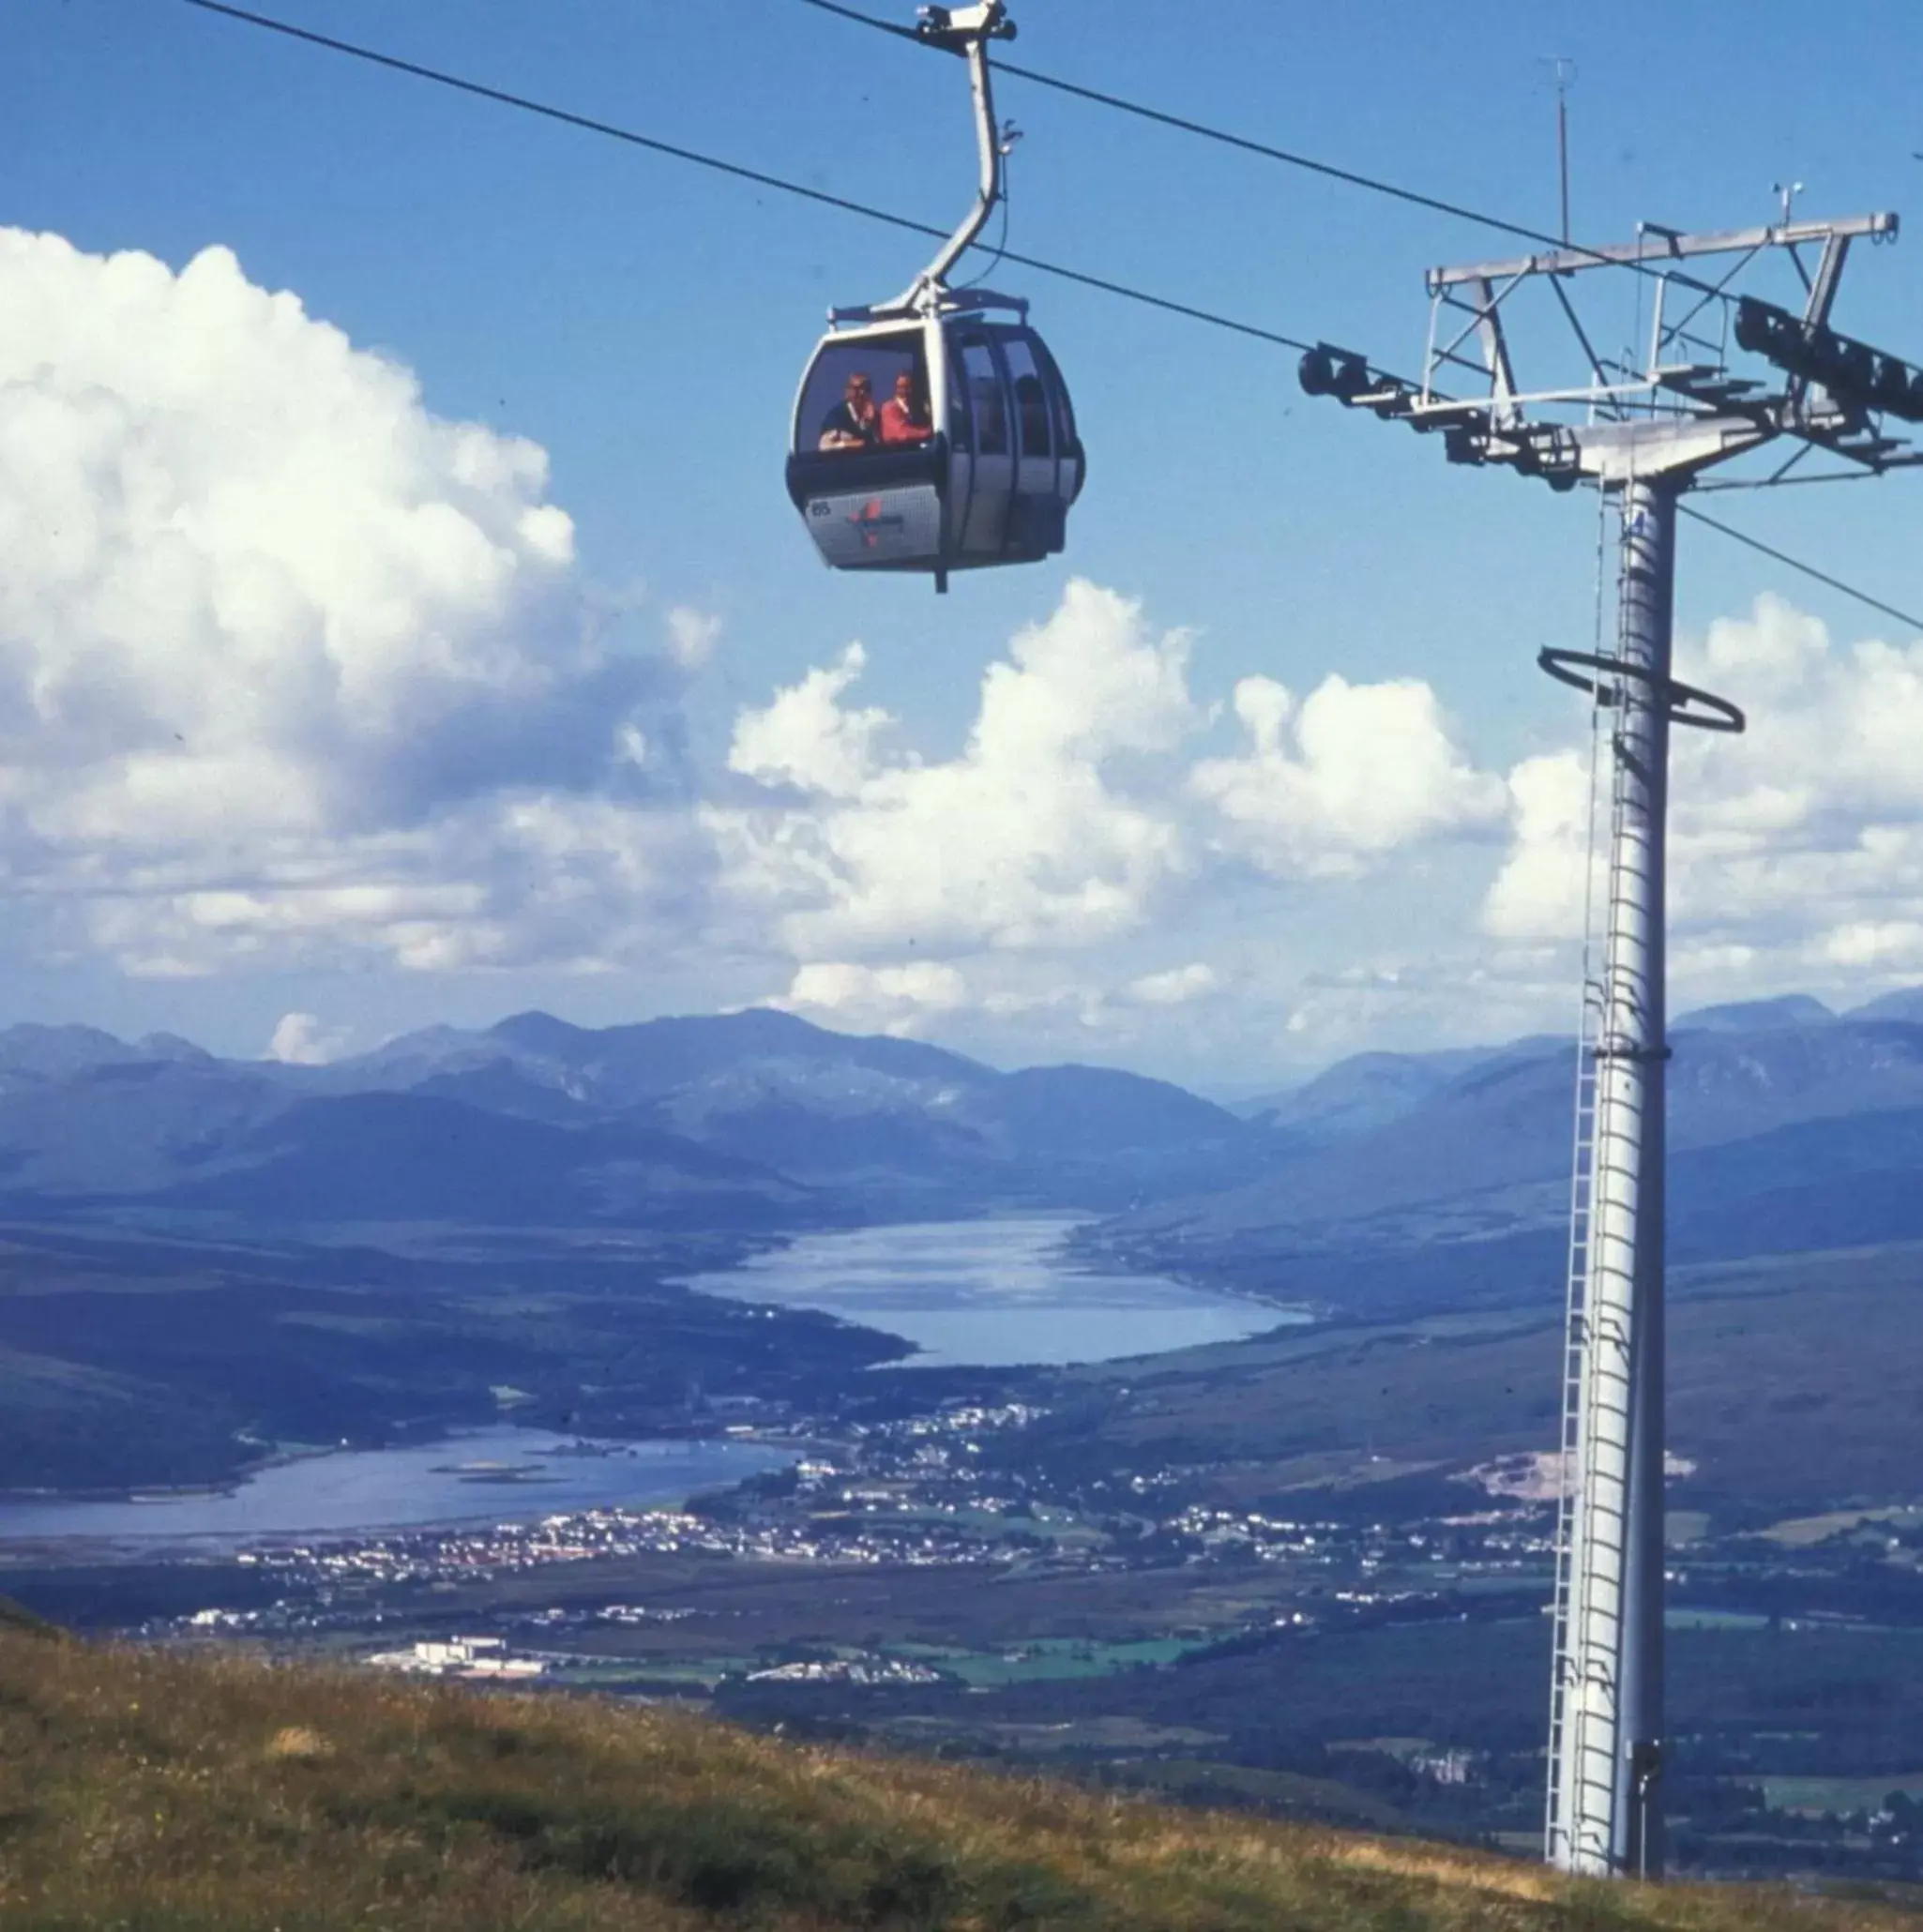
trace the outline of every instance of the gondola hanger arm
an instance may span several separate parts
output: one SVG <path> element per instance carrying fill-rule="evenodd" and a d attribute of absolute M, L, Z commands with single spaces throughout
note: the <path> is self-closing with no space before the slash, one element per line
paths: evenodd
<path fill-rule="evenodd" d="M 984 229 L 1003 193 L 1004 161 L 1008 151 L 994 115 L 988 41 L 1015 38 L 1015 23 L 1007 17 L 1005 0 L 980 0 L 980 4 L 964 7 L 920 7 L 916 31 L 923 40 L 962 54 L 968 63 L 979 163 L 978 187 L 975 204 L 930 264 L 897 301 L 879 307 L 874 312 L 931 313 L 941 308 L 951 269 Z"/>

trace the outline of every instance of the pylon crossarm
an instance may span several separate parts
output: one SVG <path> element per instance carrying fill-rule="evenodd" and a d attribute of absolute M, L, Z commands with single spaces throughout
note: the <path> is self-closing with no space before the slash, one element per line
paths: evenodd
<path fill-rule="evenodd" d="M 1775 432 L 1746 415 L 1718 415 L 1646 417 L 1619 422 L 1598 422 L 1579 430 L 1561 431 L 1573 442 L 1581 473 L 1611 487 L 1663 477 L 1681 477 L 1750 451 L 1772 440 Z"/>
<path fill-rule="evenodd" d="M 1438 408 L 1457 414 L 1473 413 L 1489 415 L 1511 408 L 1561 406 L 1578 408 L 1595 404 L 1648 401 L 1665 390 L 1694 400 L 1698 400 L 1687 385 L 1693 380 L 1715 377 L 1721 372 L 1712 365 L 1689 364 L 1662 368 L 1651 375 L 1518 393 L 1510 396 L 1471 398 L 1441 404 L 1416 404 L 1412 414 L 1420 415 L 1435 413 Z M 1357 400 L 1367 407 L 1369 399 L 1361 396 Z"/>
<path fill-rule="evenodd" d="M 1691 364 L 1664 367 L 1657 370 L 1648 389 L 1664 391 L 1715 412 L 1741 415 L 1773 432 L 1780 427 L 1779 404 L 1764 391 L 1764 385 L 1751 379 L 1728 377 L 1721 365 Z"/>
<path fill-rule="evenodd" d="M 1858 465 L 1861 471 L 1875 475 L 1893 468 L 1913 466 L 1923 460 L 1923 452 L 1911 449 L 1899 439 L 1876 433 L 1826 433 L 1827 426 L 1813 423 L 1799 430 L 1808 445 L 1841 457 Z"/>
<path fill-rule="evenodd" d="M 1442 430 L 1446 456 L 1457 463 L 1502 463 L 1567 491 L 1584 477 L 1611 489 L 1643 477 L 1699 470 L 1786 435 L 1875 472 L 1923 459 L 1885 428 L 1895 422 L 1923 424 L 1923 367 L 1840 334 L 1828 322 L 1853 239 L 1894 240 L 1897 218 L 1882 213 L 1690 235 L 1646 222 L 1634 243 L 1553 250 L 1534 256 L 1431 269 L 1429 320 L 1419 384 L 1377 371 L 1365 355 L 1322 344 L 1302 358 L 1303 387 L 1423 431 Z M 1611 264 L 1642 269 L 1656 284 L 1640 366 L 1600 354 L 1564 281 L 1578 271 Z M 1546 280 L 1589 379 L 1574 385 L 1524 386 L 1512 343 L 1519 291 Z M 1754 264 L 1783 250 L 1801 270 L 1799 249 L 1822 249 L 1799 313 L 1738 292 L 1734 285 Z M 1442 394 L 1437 379 L 1452 372 L 1473 377 L 1481 393 L 1462 400 Z M 1773 366 L 1765 381 L 1732 369 L 1733 349 Z M 1733 256 L 1705 280 L 1684 271 L 1687 260 Z"/>
<path fill-rule="evenodd" d="M 1857 217 L 1809 220 L 1689 235 L 1646 221 L 1634 243 L 1592 247 L 1572 247 L 1507 261 L 1431 268 L 1426 277 L 1431 291 L 1474 279 L 1499 280 L 1517 274 L 1562 276 L 1607 265 L 1646 265 L 1718 254 L 1825 243 L 1835 235 L 1894 239 L 1900 229 L 1899 218 L 1894 213 L 1881 212 Z"/>

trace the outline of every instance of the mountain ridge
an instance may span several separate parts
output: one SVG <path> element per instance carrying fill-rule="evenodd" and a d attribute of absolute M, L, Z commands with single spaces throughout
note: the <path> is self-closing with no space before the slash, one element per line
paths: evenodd
<path fill-rule="evenodd" d="M 260 1226 L 302 1226 L 324 1220 L 502 1218 L 526 1225 L 683 1226 L 703 1206 L 729 1230 L 974 1214 L 994 1205 L 1122 1207 L 1169 1185 L 1203 1186 L 1252 1175 L 1277 1145 L 1275 1136 L 1173 1084 L 1113 1069 L 1066 1065 L 1003 1071 L 924 1042 L 837 1034 L 780 1010 L 759 1008 L 589 1030 L 540 1012 L 520 1013 L 484 1029 L 426 1027 L 326 1066 L 227 1061 L 162 1035 L 132 1045 L 95 1029 L 23 1027 L 0 1032 L 0 1206 L 18 1213 L 212 1215 Z M 387 1152 L 384 1168 L 368 1156 L 369 1134 Z"/>
<path fill-rule="evenodd" d="M 1321 1124 L 1297 1113 L 1314 1145 L 1268 1173 L 1227 1190 L 1167 1198 L 1109 1220 L 1081 1237 L 1088 1253 L 1281 1293 L 1333 1294 L 1337 1306 L 1370 1309 L 1418 1291 L 1444 1306 L 1450 1296 L 1522 1300 L 1561 1294 L 1556 1245 L 1566 1223 L 1572 1150 L 1573 1045 L 1535 1040 L 1477 1053 L 1469 1064 L 1446 1056 L 1395 1086 L 1395 1105 L 1360 1119 L 1334 1077 L 1330 1114 Z M 1923 996 L 1912 1021 L 1895 996 L 1842 1015 L 1797 996 L 1684 1014 L 1673 1027 L 1668 1083 L 1671 1253 L 1706 1260 L 1912 1239 L 1923 1234 L 1923 1193 L 1906 1186 L 1923 1099 Z"/>
<path fill-rule="evenodd" d="M 129 1044 L 93 1028 L 13 1027 L 0 1033 L 0 1209 L 23 1215 L 204 1216 L 226 1226 L 304 1227 L 333 1220 L 688 1229 L 706 1215 L 719 1231 L 761 1232 L 880 1220 L 955 1218 L 1005 1208 L 1075 1207 L 1106 1215 L 1090 1249 L 1156 1270 L 1225 1267 L 1240 1282 L 1262 1257 L 1392 1257 L 1419 1245 L 1529 1241 L 1561 1225 L 1569 1163 L 1572 1045 L 1539 1034 L 1488 1048 L 1351 1056 L 1250 1119 L 1165 1080 L 1073 1063 L 1005 1071 L 928 1042 L 836 1033 L 776 1008 L 584 1028 L 542 1012 L 520 1012 L 483 1029 L 427 1027 L 323 1067 L 221 1060 L 169 1034 Z M 1701 1009 L 1677 1018 L 1668 1082 L 1674 1229 L 1681 1242 L 1741 1241 L 1743 1200 L 1775 1197 L 1749 1223 L 1777 1241 L 1834 1246 L 1848 1231 L 1851 1200 L 1887 1239 L 1912 1234 L 1876 1130 L 1853 1124 L 1923 1109 L 1923 989 L 1838 1014 L 1802 994 Z"/>

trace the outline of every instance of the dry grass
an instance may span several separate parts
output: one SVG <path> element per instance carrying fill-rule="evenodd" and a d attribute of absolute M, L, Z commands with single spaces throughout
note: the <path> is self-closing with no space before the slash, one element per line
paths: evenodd
<path fill-rule="evenodd" d="M 1783 1892 L 1568 1886 L 1530 1866 L 1433 1848 L 1109 1802 L 1061 1787 L 793 1746 L 680 1716 L 551 1699 L 490 1697 L 349 1675 L 87 1648 L 0 1630 L 0 1932 L 332 1932 L 381 1926 L 432 1932 L 597 1932 L 618 1927 L 910 1928 L 1128 1928 L 1153 1932 L 1429 1932 L 1429 1928 L 1700 1928 L 1700 1932 L 1842 1931 L 1910 1923 L 1873 1909 L 1819 1905 Z"/>

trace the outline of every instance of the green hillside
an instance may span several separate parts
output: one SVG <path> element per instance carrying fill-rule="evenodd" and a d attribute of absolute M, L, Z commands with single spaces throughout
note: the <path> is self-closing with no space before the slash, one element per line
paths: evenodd
<path fill-rule="evenodd" d="M 0 1931 L 299 1932 L 385 1926 L 430 1932 L 599 1932 L 599 1928 L 766 1927 L 1135 1928 L 1147 1932 L 1550 1927 L 1834 1928 L 1914 1924 L 1886 1909 L 1758 1891 L 1570 1887 L 1531 1866 L 1421 1845 L 1156 1808 L 1058 1787 L 782 1743 L 659 1711 L 472 1693 L 258 1664 L 94 1649 L 0 1621 Z"/>

